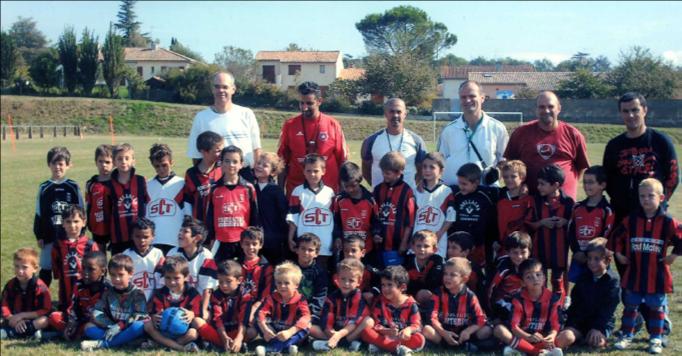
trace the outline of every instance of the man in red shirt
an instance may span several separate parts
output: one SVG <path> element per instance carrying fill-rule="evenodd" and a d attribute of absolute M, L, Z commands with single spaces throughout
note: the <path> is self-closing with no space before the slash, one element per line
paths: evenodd
<path fill-rule="evenodd" d="M 532 121 L 517 128 L 510 137 L 504 156 L 508 160 L 519 159 L 527 165 L 527 186 L 531 194 L 535 194 L 537 190 L 537 174 L 545 166 L 553 163 L 558 165 L 564 171 L 565 181 L 562 187 L 565 193 L 575 200 L 577 191 L 578 181 L 583 171 L 589 167 L 585 139 L 578 129 L 558 119 L 561 107 L 558 97 L 552 91 L 541 91 L 536 100 L 537 120 Z"/>
<path fill-rule="evenodd" d="M 331 116 L 322 114 L 319 109 L 322 99 L 319 85 L 313 82 L 304 82 L 297 88 L 300 95 L 299 105 L 302 114 L 285 121 L 281 132 L 278 153 L 285 163 L 286 169 L 280 177 L 280 182 L 286 179 L 286 193 L 288 197 L 296 186 L 303 184 L 304 180 L 302 161 L 307 154 L 316 153 L 323 156 L 326 160 L 326 173 L 323 177 L 324 184 L 331 187 L 334 191 L 338 192 L 339 171 L 340 165 L 348 159 L 348 150 L 342 129 L 338 121 Z"/>

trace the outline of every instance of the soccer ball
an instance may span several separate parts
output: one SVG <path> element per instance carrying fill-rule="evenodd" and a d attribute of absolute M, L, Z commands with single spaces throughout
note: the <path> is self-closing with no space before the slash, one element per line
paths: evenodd
<path fill-rule="evenodd" d="M 186 334 L 189 328 L 189 323 L 185 322 L 183 318 L 185 314 L 181 308 L 175 307 L 170 307 L 165 310 L 162 314 L 162 318 L 159 327 L 160 332 L 166 336 L 172 339 L 176 339 Z"/>

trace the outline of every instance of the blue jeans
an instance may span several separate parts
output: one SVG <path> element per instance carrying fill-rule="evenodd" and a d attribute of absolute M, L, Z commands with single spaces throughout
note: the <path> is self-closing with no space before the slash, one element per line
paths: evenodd
<path fill-rule="evenodd" d="M 89 327 L 85 329 L 85 335 L 90 339 L 103 341 L 102 346 L 105 348 L 109 348 L 124 345 L 144 335 L 144 323 L 141 321 L 135 321 L 122 330 L 109 341 L 104 341 L 104 337 L 107 330 L 96 326 Z"/>

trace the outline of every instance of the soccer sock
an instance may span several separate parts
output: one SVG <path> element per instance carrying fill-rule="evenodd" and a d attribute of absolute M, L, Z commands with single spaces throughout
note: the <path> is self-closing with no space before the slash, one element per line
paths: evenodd
<path fill-rule="evenodd" d="M 66 327 L 66 321 L 64 317 L 64 313 L 62 312 L 57 311 L 50 314 L 48 320 L 50 326 L 60 332 L 64 331 Z"/>
<path fill-rule="evenodd" d="M 624 307 L 621 326 L 621 330 L 623 334 L 623 336 L 628 337 L 632 337 L 634 332 L 635 325 L 635 321 L 637 314 L 638 305 L 626 304 Z"/>
<path fill-rule="evenodd" d="M 384 336 L 380 334 L 375 330 L 371 328 L 365 328 L 361 334 L 361 339 L 368 344 L 372 344 L 386 351 L 394 352 L 400 342 L 390 340 Z"/>
<path fill-rule="evenodd" d="M 415 333 L 411 335 L 411 337 L 406 341 L 402 341 L 401 339 L 401 343 L 409 348 L 414 351 L 419 351 L 424 347 L 426 340 L 424 336 L 420 333 Z"/>
<path fill-rule="evenodd" d="M 523 339 L 517 337 L 513 337 L 512 341 L 510 344 L 511 347 L 517 350 L 527 354 L 534 355 L 538 355 L 539 351 L 534 345 L 527 341 Z"/>
<path fill-rule="evenodd" d="M 221 339 L 216 329 L 211 326 L 210 324 L 206 323 L 197 330 L 202 339 L 206 340 L 219 347 L 223 347 Z"/>
<path fill-rule="evenodd" d="M 656 307 L 649 307 L 648 322 L 648 331 L 651 339 L 656 338 L 660 339 L 663 332 L 665 314 L 663 306 Z"/>
<path fill-rule="evenodd" d="M 48 269 L 41 269 L 39 273 L 39 278 L 49 287 L 51 283 L 52 279 L 52 271 Z"/>
<path fill-rule="evenodd" d="M 107 348 L 119 346 L 130 342 L 144 334 L 144 325 L 143 321 L 136 321 L 128 325 L 125 329 L 124 329 L 116 335 L 109 341 L 102 342 L 103 347 Z"/>

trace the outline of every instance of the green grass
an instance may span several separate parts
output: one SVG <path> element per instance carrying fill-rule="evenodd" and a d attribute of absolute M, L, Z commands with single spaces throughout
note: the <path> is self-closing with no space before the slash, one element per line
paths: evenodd
<path fill-rule="evenodd" d="M 98 144 L 112 142 L 109 136 L 87 136 L 82 140 L 71 137 L 63 137 L 27 140 L 23 138 L 16 142 L 16 151 L 7 140 L 1 143 L 0 168 L 0 243 L 1 251 L 0 280 L 3 286 L 13 275 L 12 262 L 12 254 L 15 249 L 26 246 L 37 247 L 32 231 L 36 191 L 39 184 L 50 176 L 45 160 L 46 151 L 54 145 L 65 145 L 71 150 L 73 166 L 66 175 L 75 180 L 82 186 L 89 177 L 96 172 L 93 160 L 94 149 Z M 139 174 L 149 177 L 153 174 L 153 170 L 146 157 L 151 143 L 160 142 L 168 143 L 175 153 L 176 172 L 182 174 L 190 164 L 190 160 L 185 157 L 186 138 L 153 136 L 141 137 L 116 137 L 117 143 L 130 142 L 137 150 L 137 165 Z M 75 343 L 49 343 L 41 344 L 25 341 L 7 341 L 0 344 L 0 352 L 4 355 L 72 355 L 80 353 Z M 671 339 L 671 346 L 664 352 L 670 355 L 682 353 L 682 332 L 678 331 L 682 326 L 682 299 L 677 291 L 670 299 L 671 317 L 676 327 Z M 600 163 L 605 143 L 590 143 L 588 147 L 590 162 Z M 682 193 L 678 192 L 670 203 L 672 215 L 682 219 Z M 630 355 L 645 351 L 645 343 L 637 342 L 632 350 L 625 352 L 606 351 L 611 355 Z M 349 141 L 352 161 L 359 162 L 360 141 Z M 676 285 L 682 289 L 682 262 L 678 260 L 673 272 Z M 262 142 L 266 151 L 274 151 L 277 143 L 275 139 L 266 139 Z M 156 350 L 151 352 L 136 352 L 137 355 L 156 355 L 161 352 Z M 108 355 L 123 354 L 129 350 L 122 352 L 101 351 L 98 353 Z M 56 283 L 52 283 L 52 295 L 56 298 Z M 430 354 L 440 353 L 445 354 L 444 350 L 430 350 Z M 675 149 L 682 154 L 682 147 L 678 144 Z M 435 146 L 433 142 L 427 142 L 432 150 Z M 340 355 L 345 353 L 338 351 L 332 354 Z M 620 317 L 620 309 L 616 316 Z M 593 355 L 598 354 L 584 352 Z"/>

